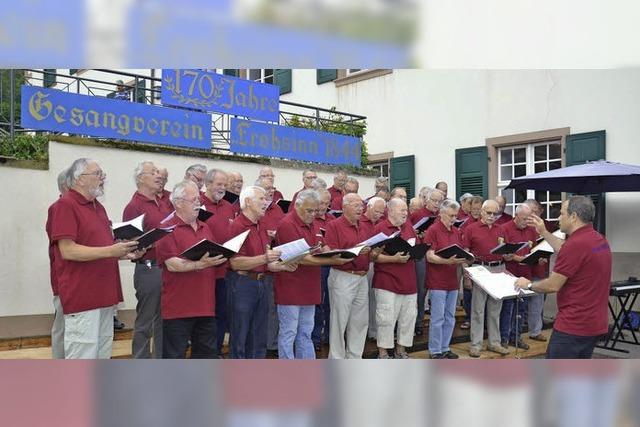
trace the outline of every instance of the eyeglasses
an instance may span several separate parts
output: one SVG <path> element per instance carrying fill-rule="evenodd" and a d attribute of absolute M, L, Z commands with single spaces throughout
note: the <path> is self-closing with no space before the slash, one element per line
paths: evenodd
<path fill-rule="evenodd" d="M 487 216 L 497 216 L 498 214 L 498 212 L 490 211 L 484 211 Z"/>
<path fill-rule="evenodd" d="M 91 173 L 83 173 L 80 175 L 91 175 L 104 178 L 105 176 L 106 178 L 106 172 L 105 174 L 102 170 L 98 170 Z"/>

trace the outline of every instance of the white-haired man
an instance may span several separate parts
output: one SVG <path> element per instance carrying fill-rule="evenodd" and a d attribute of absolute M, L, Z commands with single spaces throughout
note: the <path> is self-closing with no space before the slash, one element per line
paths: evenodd
<path fill-rule="evenodd" d="M 113 320 L 114 306 L 123 300 L 118 263 L 119 258 L 132 259 L 139 258 L 143 251 L 136 251 L 137 242 L 114 242 L 109 219 L 103 206 L 96 198 L 103 195 L 106 175 L 95 161 L 85 158 L 81 158 L 73 162 L 69 169 L 72 188 L 60 198 L 51 226 L 52 234 L 51 240 L 58 246 L 63 263 L 58 281 L 60 298 L 65 316 L 65 331 L 64 344 L 65 358 L 70 359 L 80 358 L 85 359 L 110 358 L 113 339 Z"/>
<path fill-rule="evenodd" d="M 391 255 L 384 252 L 372 255 L 375 262 L 375 273 L 373 281 L 376 303 L 377 342 L 379 358 L 384 359 L 389 358 L 387 350 L 394 347 L 394 330 L 397 323 L 397 339 L 395 357 L 399 359 L 408 359 L 406 347 L 412 347 L 415 324 L 417 291 L 414 261 L 410 259 L 410 255 L 401 252 Z M 392 199 L 388 205 L 388 218 L 380 222 L 374 229 L 374 235 L 381 232 L 387 235 L 399 232 L 399 237 L 407 241 L 417 241 L 417 236 L 408 218 L 408 208 L 405 202 L 399 199 Z"/>
<path fill-rule="evenodd" d="M 206 177 L 207 170 L 206 166 L 202 164 L 194 164 L 190 166 L 185 170 L 184 180 L 189 180 L 195 183 L 199 190 L 200 194 L 203 194 L 202 189 L 204 185 L 205 175 Z"/>
<path fill-rule="evenodd" d="M 266 357 L 268 307 L 267 302 L 267 282 L 272 281 L 272 273 L 279 271 L 295 271 L 296 264 L 285 264 L 278 260 L 281 252 L 270 249 L 271 238 L 267 235 L 267 231 L 259 222 L 264 215 L 267 205 L 265 191 L 256 185 L 242 189 L 240 196 L 241 212 L 230 225 L 230 236 L 236 236 L 249 229 L 249 233 L 239 252 L 230 261 L 230 266 L 237 274 L 236 280 L 232 282 L 231 289 L 231 358 L 250 359 Z"/>
<path fill-rule="evenodd" d="M 385 217 L 386 205 L 385 200 L 379 197 L 371 197 L 367 203 L 366 210 L 360 218 L 359 226 L 364 230 L 366 234 L 373 236 L 375 227 Z M 373 286 L 374 267 L 373 262 L 371 262 L 367 274 L 367 280 L 369 288 L 369 320 L 367 336 L 372 339 L 375 339 L 377 335 L 376 318 L 376 299 L 372 284 Z"/>
<path fill-rule="evenodd" d="M 160 311 L 160 304 L 162 285 L 162 273 L 157 264 L 157 257 L 156 250 L 152 246 L 141 259 L 137 260 L 134 272 L 134 285 L 137 300 L 132 347 L 132 356 L 137 359 L 147 359 L 152 357 L 151 341 L 153 337 L 153 358 L 162 358 L 162 319 Z M 161 179 L 157 168 L 151 161 L 145 161 L 138 164 L 134 171 L 134 180 L 137 189 L 129 203 L 125 207 L 122 215 L 123 221 L 128 221 L 144 214 L 143 231 L 148 231 L 155 228 L 162 227 L 161 221 L 167 217 L 173 210 L 158 200 L 157 195 L 161 187 Z"/>
<path fill-rule="evenodd" d="M 230 172 L 226 175 L 228 176 L 227 188 L 227 192 L 239 196 L 243 188 L 244 183 L 243 176 L 238 172 Z M 239 199 L 232 203 L 234 210 L 235 217 L 239 214 L 241 209 Z"/>
<path fill-rule="evenodd" d="M 302 176 L 303 184 L 303 188 L 299 190 L 293 195 L 292 199 L 292 203 L 295 203 L 296 198 L 299 192 L 306 190 L 313 189 L 313 183 L 318 177 L 316 171 L 311 169 L 303 170 Z"/>
<path fill-rule="evenodd" d="M 171 197 L 176 212 L 169 225 L 174 225 L 174 232 L 157 242 L 157 259 L 162 268 L 162 284 L 161 309 L 163 321 L 163 359 L 177 359 L 184 358 L 190 341 L 192 346 L 191 359 L 209 359 L 216 358 L 215 284 L 215 267 L 227 261 L 220 255 L 211 257 L 208 253 L 196 262 L 179 257 L 183 252 L 203 239 L 217 241 L 208 227 L 197 219 L 200 205 L 200 195 L 195 183 L 188 181 L 183 181 L 174 187 Z"/>
<path fill-rule="evenodd" d="M 331 193 L 331 197 L 330 210 L 342 210 L 342 199 L 344 195 L 344 187 L 346 183 L 347 179 L 347 175 L 345 171 L 339 170 L 334 176 L 333 181 L 333 185 L 327 190 Z"/>
<path fill-rule="evenodd" d="M 71 185 L 69 177 L 69 169 L 65 169 L 58 174 L 57 182 L 59 193 L 59 197 L 48 209 L 47 219 L 45 228 L 49 241 L 50 279 L 53 294 L 54 314 L 54 320 L 52 326 L 51 337 L 52 359 L 64 359 L 64 315 L 59 295 L 58 284 L 59 269 L 63 262 L 58 247 L 52 239 L 52 223 L 56 208 L 60 199 L 69 189 Z"/>
<path fill-rule="evenodd" d="M 283 194 L 276 188 L 275 183 L 275 175 L 273 169 L 270 167 L 266 166 L 260 169 L 258 178 L 259 180 L 265 178 L 270 179 L 274 189 L 273 196 L 273 202 L 275 203 L 284 198 Z"/>

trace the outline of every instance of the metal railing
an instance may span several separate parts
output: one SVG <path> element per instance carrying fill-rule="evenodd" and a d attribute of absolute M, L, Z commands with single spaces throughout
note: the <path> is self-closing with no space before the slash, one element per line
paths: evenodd
<path fill-rule="evenodd" d="M 12 69 L 8 70 L 0 70 L 0 120 L 0 133 L 13 139 L 17 132 L 31 132 L 35 130 L 23 128 L 20 123 L 20 83 L 35 86 L 44 86 L 45 78 L 55 80 L 49 87 L 67 92 L 95 96 L 113 97 L 117 89 L 116 80 L 128 81 L 133 101 L 154 105 L 161 105 L 160 100 L 162 79 L 153 75 L 153 69 L 150 76 L 108 69 L 93 69 L 91 74 L 105 74 L 105 79 L 84 77 L 85 71 L 81 75 L 46 71 L 41 69 Z M 330 130 L 332 125 L 341 125 L 342 129 L 353 136 L 361 135 L 366 127 L 366 117 L 350 113 L 288 101 L 280 100 L 280 112 L 278 125 L 293 125 L 323 131 Z M 211 139 L 211 152 L 230 153 L 231 115 L 213 112 L 212 116 Z"/>

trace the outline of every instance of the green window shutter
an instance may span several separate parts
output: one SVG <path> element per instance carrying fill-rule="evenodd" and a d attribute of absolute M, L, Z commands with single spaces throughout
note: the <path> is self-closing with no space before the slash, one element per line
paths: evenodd
<path fill-rule="evenodd" d="M 488 196 L 488 152 L 486 146 L 475 147 L 462 149 L 456 149 L 456 200 L 459 200 L 460 196 L 465 193 L 481 196 L 486 199 Z"/>
<path fill-rule="evenodd" d="M 317 69 L 317 85 L 321 84 L 336 80 L 337 78 L 337 69 Z"/>
<path fill-rule="evenodd" d="M 565 145 L 566 148 L 565 157 L 566 166 L 570 166 L 587 163 L 587 161 L 606 160 L 606 130 L 592 132 L 570 135 L 566 136 Z M 594 228 L 603 234 L 606 234 L 606 208 L 605 193 L 598 194 L 584 194 L 592 198 L 596 209 L 596 216 L 594 220 Z"/>
<path fill-rule="evenodd" d="M 77 73 L 79 69 L 69 69 L 69 74 L 72 75 L 76 74 Z"/>
<path fill-rule="evenodd" d="M 406 189 L 408 200 L 409 200 L 415 196 L 415 155 L 409 155 L 390 159 L 390 188 L 398 187 L 402 187 Z"/>
<path fill-rule="evenodd" d="M 56 78 L 55 73 L 58 71 L 55 69 L 44 69 L 43 79 L 43 83 L 44 87 L 50 87 L 56 84 Z"/>
<path fill-rule="evenodd" d="M 223 74 L 226 75 L 235 77 L 239 77 L 239 69 L 223 69 Z"/>
<path fill-rule="evenodd" d="M 274 69 L 274 84 L 280 87 L 280 95 L 286 94 L 292 91 L 292 69 Z"/>
<path fill-rule="evenodd" d="M 140 103 L 146 103 L 146 80 L 142 79 L 144 80 L 139 80 L 136 85 L 135 102 Z"/>

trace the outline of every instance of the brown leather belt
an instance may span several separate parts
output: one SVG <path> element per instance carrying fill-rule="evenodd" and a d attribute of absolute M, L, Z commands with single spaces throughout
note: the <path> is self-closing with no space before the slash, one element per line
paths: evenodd
<path fill-rule="evenodd" d="M 252 271 L 237 271 L 235 272 L 239 275 L 248 277 L 254 280 L 262 280 L 269 274 L 267 273 L 260 273 Z"/>

